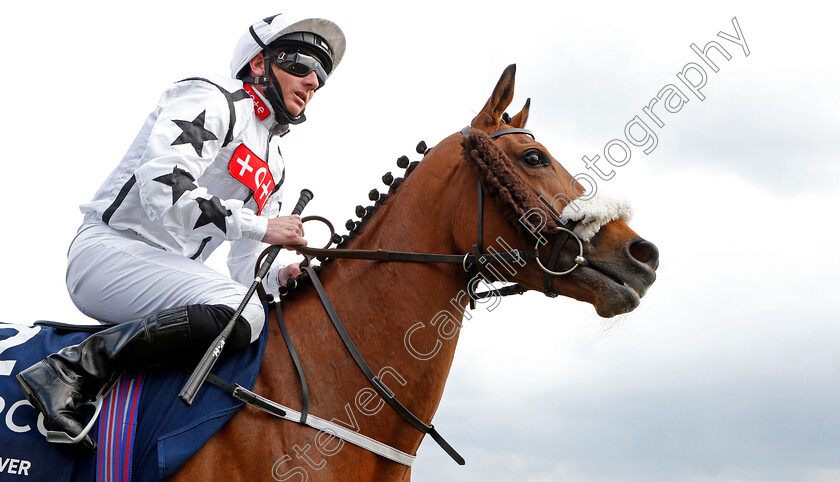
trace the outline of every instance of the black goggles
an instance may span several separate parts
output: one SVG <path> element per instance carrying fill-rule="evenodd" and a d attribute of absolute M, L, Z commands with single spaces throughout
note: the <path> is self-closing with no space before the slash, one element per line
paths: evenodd
<path fill-rule="evenodd" d="M 319 84 L 319 88 L 325 84 L 327 78 L 327 74 L 321 63 L 316 57 L 305 54 L 298 51 L 282 51 L 275 53 L 272 57 L 274 63 L 283 71 L 298 77 L 306 77 L 310 72 L 315 71 Z"/>

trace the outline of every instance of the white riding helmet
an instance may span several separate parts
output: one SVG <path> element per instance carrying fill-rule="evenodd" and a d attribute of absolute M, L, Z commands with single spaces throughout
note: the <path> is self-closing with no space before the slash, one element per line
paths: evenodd
<path fill-rule="evenodd" d="M 346 44 L 344 33 L 334 22 L 323 18 L 306 18 L 294 17 L 287 13 L 265 18 L 252 25 L 249 29 L 240 39 L 235 48 L 231 64 L 231 76 L 236 78 L 242 69 L 247 66 L 251 59 L 258 55 L 270 44 L 281 37 L 297 32 L 309 32 L 321 37 L 328 43 L 325 49 L 331 60 L 324 67 L 328 76 L 339 64 L 345 52 Z M 323 49 L 323 45 L 318 45 Z"/>

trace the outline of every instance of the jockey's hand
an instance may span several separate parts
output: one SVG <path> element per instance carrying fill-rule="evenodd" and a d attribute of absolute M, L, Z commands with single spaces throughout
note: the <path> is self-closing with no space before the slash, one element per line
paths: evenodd
<path fill-rule="evenodd" d="M 280 286 L 285 286 L 288 280 L 297 276 L 301 274 L 302 272 L 299 266 L 299 263 L 294 263 L 280 269 L 278 273 L 278 278 Z"/>
<path fill-rule="evenodd" d="M 268 220 L 268 226 L 265 235 L 262 240 L 265 243 L 273 245 L 282 245 L 286 247 L 297 245 L 302 246 L 307 245 L 307 241 L 303 238 L 304 233 L 300 215 L 291 215 L 289 216 L 282 216 Z"/>

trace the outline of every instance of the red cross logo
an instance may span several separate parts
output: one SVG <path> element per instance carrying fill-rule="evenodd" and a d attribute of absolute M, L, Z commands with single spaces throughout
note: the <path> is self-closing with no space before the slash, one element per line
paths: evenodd
<path fill-rule="evenodd" d="M 254 199 L 258 206 L 257 214 L 260 215 L 275 186 L 275 182 L 269 168 L 268 164 L 251 151 L 246 145 L 242 144 L 235 150 L 233 155 L 229 164 L 229 171 L 232 177 L 233 177 L 241 182 L 253 191 Z"/>

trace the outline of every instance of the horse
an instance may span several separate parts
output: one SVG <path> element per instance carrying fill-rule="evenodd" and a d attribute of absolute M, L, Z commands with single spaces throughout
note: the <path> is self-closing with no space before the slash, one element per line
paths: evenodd
<path fill-rule="evenodd" d="M 186 374 L 165 367 L 125 376 L 104 403 L 97 430 L 100 449 L 97 459 L 73 459 L 73 451 L 46 444 L 39 434 L 49 436 L 41 418 L 16 389 L 1 392 L 0 408 L 5 424 L 0 431 L 0 472 L 18 475 L 61 469 L 62 478 L 88 479 L 96 472 L 105 480 L 119 480 L 129 473 L 141 478 L 170 477 L 174 480 L 410 480 L 410 465 L 424 436 L 428 434 L 459 463 L 465 462 L 431 424 L 442 396 L 468 306 L 497 302 L 500 295 L 536 291 L 573 298 L 593 305 L 599 316 L 610 317 L 633 310 L 655 280 L 659 259 L 656 246 L 637 235 L 627 224 L 626 209 L 618 203 L 596 202 L 526 129 L 531 100 L 512 118 L 505 113 L 514 93 L 515 65 L 506 68 L 485 105 L 468 126 L 423 152 L 423 161 L 398 161 L 407 173 L 402 179 L 388 179 L 389 193 L 371 192 L 375 206 L 356 208 L 362 222 L 348 222 L 351 235 L 340 237 L 337 249 L 296 248 L 321 260 L 318 271 L 311 266 L 269 317 L 259 342 L 227 355 L 214 372 L 246 386 L 233 389 L 236 399 L 215 388 L 205 388 L 189 409 L 175 400 Z M 29 340 L 64 346 L 82 341 L 86 333 L 17 325 L 15 335 L 0 341 L 0 382 L 44 356 Z M 117 435 L 144 441 L 142 453 L 128 448 Z M 206 410 L 208 398 L 218 396 L 230 405 Z M 178 418 L 175 428 L 162 422 L 164 410 Z M 179 445 L 192 435 L 197 452 Z M 119 412 L 138 417 L 115 424 Z M 515 283 L 497 289 L 492 281 Z M 165 428 L 159 432 L 142 427 L 146 424 Z M 42 446 L 49 455 L 32 456 Z M 243 399 L 258 407 L 240 407 Z M 139 413 L 121 407 L 141 406 Z"/>
<path fill-rule="evenodd" d="M 485 250 L 498 253 L 509 252 L 511 247 L 529 251 L 538 245 L 537 258 L 512 260 L 493 269 L 524 289 L 570 297 L 593 305 L 599 316 L 610 317 L 633 310 L 654 280 L 659 257 L 656 246 L 640 237 L 621 219 L 610 220 L 586 242 L 541 243 L 533 226 L 544 221 L 529 219 L 537 206 L 519 204 L 547 199 L 565 205 L 583 196 L 584 189 L 525 129 L 531 100 L 512 119 L 505 112 L 514 94 L 515 66 L 507 67 L 484 106 L 471 122 L 469 131 L 456 132 L 429 150 L 396 190 L 393 185 L 386 200 L 363 212 L 366 218 L 345 241 L 347 250 L 408 250 L 421 253 L 453 253 L 468 257 L 479 239 L 493 240 Z M 482 277 L 465 269 L 467 263 L 380 262 L 363 259 L 331 259 L 319 272 L 320 283 L 361 354 L 382 383 L 422 421 L 431 421 L 440 402 L 454 356 L 464 312 Z M 224 474 L 224 480 L 410 480 L 410 468 L 335 437 L 333 433 L 279 420 L 251 407 L 241 410 L 176 473 L 172 480 L 212 480 Z M 313 283 L 302 283 L 281 307 L 308 386 L 308 412 L 412 455 L 425 435 L 382 401 L 341 341 Z M 268 344 L 253 392 L 297 410 L 302 410 L 302 384 L 274 314 L 270 315 Z M 488 173 L 494 166 L 478 166 L 465 160 L 479 142 L 494 144 L 521 182 L 504 183 L 505 172 Z M 543 261 L 555 257 L 565 272 L 566 276 L 546 276 Z M 586 261 L 574 268 L 574 259 L 580 254 Z M 508 131 L 492 139 L 491 134 Z"/>

